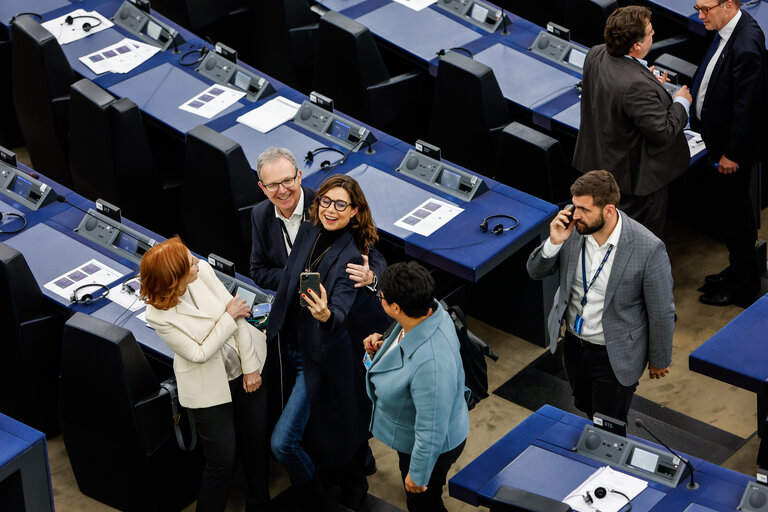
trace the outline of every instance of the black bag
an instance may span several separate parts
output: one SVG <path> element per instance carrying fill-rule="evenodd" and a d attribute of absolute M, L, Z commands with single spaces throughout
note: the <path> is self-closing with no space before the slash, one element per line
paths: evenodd
<path fill-rule="evenodd" d="M 176 378 L 170 378 L 160 383 L 160 386 L 168 392 L 170 396 L 171 408 L 171 414 L 174 425 L 174 429 L 178 447 L 183 451 L 190 452 L 195 449 L 197 441 L 197 433 L 195 421 L 190 410 L 183 407 L 179 403 Z M 186 421 L 189 431 L 189 443 L 185 443 L 181 425 L 185 422 L 181 410 L 186 410 Z"/>
<path fill-rule="evenodd" d="M 487 364 L 485 358 L 489 358 L 496 362 L 499 356 L 492 352 L 489 346 L 467 328 L 466 316 L 459 306 L 448 307 L 444 301 L 440 301 L 441 305 L 446 309 L 453 321 L 460 344 L 460 353 L 465 373 L 465 384 L 470 392 L 467 402 L 469 410 L 473 409 L 476 404 L 489 396 L 488 391 Z"/>

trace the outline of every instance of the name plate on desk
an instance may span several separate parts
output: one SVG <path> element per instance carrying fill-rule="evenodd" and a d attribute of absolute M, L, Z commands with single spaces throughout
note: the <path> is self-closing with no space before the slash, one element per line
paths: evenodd
<path fill-rule="evenodd" d="M 645 479 L 675 488 L 687 472 L 686 467 L 680 458 L 668 452 L 612 433 L 590 425 L 586 425 L 576 446 L 576 452 L 590 458 L 617 468 Z"/>
<path fill-rule="evenodd" d="M 558 37 L 543 29 L 537 37 L 531 47 L 531 51 L 536 54 L 549 60 L 560 64 L 575 71 L 582 73 L 587 50 L 571 42 Z"/>
<path fill-rule="evenodd" d="M 376 141 L 370 130 L 343 118 L 305 99 L 293 120 L 297 124 L 348 149 L 359 150 L 362 140 L 371 144 Z"/>
<path fill-rule="evenodd" d="M 139 264 L 144 253 L 157 242 L 156 241 L 90 208 L 83 218 L 75 231 L 96 244 L 108 249 L 116 254 Z"/>
<path fill-rule="evenodd" d="M 482 178 L 441 162 L 411 148 L 396 170 L 399 172 L 439 190 L 466 201 L 470 201 L 473 197 L 482 193 L 488 189 Z"/>
<path fill-rule="evenodd" d="M 56 193 L 48 186 L 24 172 L 3 162 L 0 162 L 0 192 L 11 199 L 23 205 L 32 210 L 36 210 L 54 201 L 56 197 Z"/>
<path fill-rule="evenodd" d="M 502 21 L 504 14 L 502 10 L 488 3 L 478 0 L 440 0 L 436 3 L 439 7 L 455 14 L 465 20 L 490 32 L 494 32 Z"/>
<path fill-rule="evenodd" d="M 275 90 L 268 80 L 253 73 L 238 64 L 215 52 L 208 52 L 197 70 L 201 74 L 219 84 L 226 85 L 246 92 L 246 98 L 250 101 L 254 102 L 263 97 L 266 97 L 275 92 Z"/>
<path fill-rule="evenodd" d="M 176 40 L 177 45 L 184 42 L 177 30 L 158 20 L 147 12 L 141 9 L 129 0 L 126 0 L 118 10 L 113 18 L 114 23 L 137 37 L 145 42 L 159 47 L 164 51 Z"/>

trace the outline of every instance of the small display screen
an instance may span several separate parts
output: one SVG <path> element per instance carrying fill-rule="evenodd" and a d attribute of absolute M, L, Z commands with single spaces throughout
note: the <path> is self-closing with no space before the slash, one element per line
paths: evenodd
<path fill-rule="evenodd" d="M 585 60 L 586 54 L 578 50 L 572 49 L 568 56 L 568 63 L 579 68 L 583 68 Z"/>
<path fill-rule="evenodd" d="M 32 191 L 33 183 L 22 176 L 17 174 L 12 181 L 9 188 L 12 192 L 21 196 L 25 198 L 29 197 Z"/>
<path fill-rule="evenodd" d="M 470 16 L 474 19 L 480 22 L 485 23 L 488 15 L 488 9 L 476 3 L 472 7 Z"/>
<path fill-rule="evenodd" d="M 238 286 L 235 291 L 235 295 L 239 295 L 240 299 L 244 299 L 249 306 L 249 308 L 253 308 L 253 306 L 256 300 L 256 295 L 251 291 L 241 286 Z"/>
<path fill-rule="evenodd" d="M 251 77 L 248 75 L 240 71 L 237 71 L 234 78 L 234 85 L 240 89 L 244 90 L 248 90 L 250 83 Z"/>
<path fill-rule="evenodd" d="M 643 470 L 653 473 L 656 471 L 658 460 L 658 455 L 646 451 L 638 448 L 634 448 L 630 462 L 630 465 Z"/>
<path fill-rule="evenodd" d="M 457 173 L 451 171 L 447 169 L 444 169 L 440 177 L 440 184 L 446 187 L 456 190 L 458 189 L 461 181 L 461 176 Z"/>
<path fill-rule="evenodd" d="M 159 40 L 163 29 L 160 25 L 150 20 L 145 27 L 145 31 L 148 36 L 156 40 Z"/>
<path fill-rule="evenodd" d="M 138 240 L 131 236 L 121 232 L 118 237 L 115 243 L 115 246 L 128 252 L 132 254 L 137 253 L 138 245 Z"/>
<path fill-rule="evenodd" d="M 330 135 L 343 140 L 347 140 L 348 138 L 351 127 L 336 119 L 331 126 L 330 131 Z"/>

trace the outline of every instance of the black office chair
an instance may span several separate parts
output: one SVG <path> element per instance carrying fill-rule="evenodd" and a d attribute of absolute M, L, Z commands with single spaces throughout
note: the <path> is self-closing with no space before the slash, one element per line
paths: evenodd
<path fill-rule="evenodd" d="M 618 8 L 618 2 L 614 0 L 559 0 L 562 4 L 558 10 L 560 18 L 553 20 L 571 30 L 571 39 L 584 45 L 590 47 L 604 42 L 604 29 L 606 20 L 611 13 Z"/>
<path fill-rule="evenodd" d="M 493 175 L 496 163 L 497 146 L 500 132 L 511 120 L 511 115 L 492 69 L 485 65 L 470 58 L 455 52 L 447 52 L 440 60 L 438 65 L 428 142 L 441 147 L 443 157 L 482 174 Z"/>
<path fill-rule="evenodd" d="M 686 85 L 690 87 L 693 82 L 693 77 L 697 69 L 697 65 L 676 56 L 667 53 L 663 53 L 659 57 L 655 59 L 654 65 L 677 74 L 677 83 L 680 85 Z"/>
<path fill-rule="evenodd" d="M 11 41 L 9 28 L 0 24 L 0 111 L 4 112 L 3 121 L 0 125 L 0 145 L 9 148 L 14 148 L 24 144 L 18 124 L 17 118 L 13 104 L 12 87 Z"/>
<path fill-rule="evenodd" d="M 572 512 L 572 508 L 568 505 L 562 502 L 540 495 L 516 488 L 502 485 L 492 499 L 489 512 Z"/>
<path fill-rule="evenodd" d="M 557 203 L 567 200 L 570 196 L 569 187 L 577 175 L 566 162 L 559 140 L 517 122 L 512 122 L 503 129 L 500 136 L 495 174 L 494 178 L 505 184 L 550 202 Z"/>
<path fill-rule="evenodd" d="M 320 19 L 313 84 L 313 89 L 333 99 L 337 108 L 346 114 L 382 129 L 399 118 L 413 112 L 419 108 L 422 88 L 422 74 L 418 72 L 408 72 L 392 77 L 368 28 L 352 19 L 330 10 Z"/>
<path fill-rule="evenodd" d="M 29 16 L 16 17 L 11 25 L 13 101 L 22 133 L 34 167 L 37 171 L 67 187 L 73 186 L 67 158 L 69 98 L 69 87 L 75 80 L 75 76 L 60 46 L 52 34 L 42 27 L 37 20 Z"/>
<path fill-rule="evenodd" d="M 43 295 L 22 254 L 7 245 L 0 243 L 0 323 L 3 327 L 0 343 L 0 412 L 43 432 L 50 438 L 58 434 L 58 381 L 62 333 L 64 322 L 64 314 L 55 311 L 48 300 Z"/>
<path fill-rule="evenodd" d="M 201 254 L 215 253 L 234 262 L 241 272 L 249 268 L 251 244 L 251 208 L 266 197 L 258 186 L 258 179 L 239 144 L 201 124 L 187 134 L 185 156 L 185 175 L 182 194 L 182 211 L 187 212 L 182 218 L 183 238 L 192 249 Z"/>
<path fill-rule="evenodd" d="M 289 85 L 306 93 L 310 93 L 318 29 L 318 18 L 311 10 L 308 0 L 262 0 L 249 12 L 251 29 L 247 33 L 250 37 L 250 48 L 254 66 L 266 73 Z"/>
<path fill-rule="evenodd" d="M 79 489 L 86 495 L 121 510 L 150 511 L 179 510 L 195 499 L 199 486 L 202 459 L 199 450 L 191 453 L 183 452 L 178 448 L 173 430 L 170 395 L 163 389 L 130 331 L 88 315 L 77 313 L 64 326 L 61 372 L 61 427 L 67 452 Z"/>
<path fill-rule="evenodd" d="M 178 231 L 178 211 L 180 200 L 180 183 L 163 179 L 163 173 L 157 168 L 139 108 L 128 98 L 116 99 L 107 92 L 89 80 L 82 79 L 71 86 L 69 156 L 74 188 L 80 194 L 92 200 L 101 198 L 121 208 L 125 217 L 167 236 Z"/>

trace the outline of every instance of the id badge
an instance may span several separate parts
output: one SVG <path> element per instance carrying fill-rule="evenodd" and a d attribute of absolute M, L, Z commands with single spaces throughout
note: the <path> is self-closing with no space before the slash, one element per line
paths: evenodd
<path fill-rule="evenodd" d="M 368 353 L 365 353 L 362 361 L 366 369 L 370 369 L 371 365 L 372 365 L 372 361 Z"/>
<path fill-rule="evenodd" d="M 583 324 L 583 319 L 581 315 L 577 314 L 573 327 L 574 333 L 578 335 L 581 335 Z"/>

